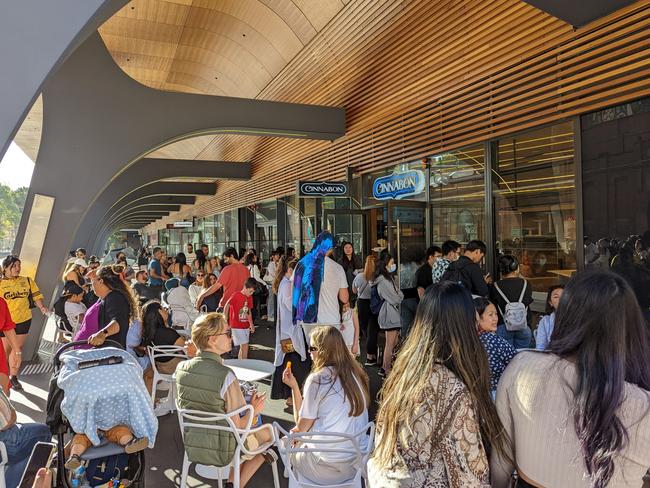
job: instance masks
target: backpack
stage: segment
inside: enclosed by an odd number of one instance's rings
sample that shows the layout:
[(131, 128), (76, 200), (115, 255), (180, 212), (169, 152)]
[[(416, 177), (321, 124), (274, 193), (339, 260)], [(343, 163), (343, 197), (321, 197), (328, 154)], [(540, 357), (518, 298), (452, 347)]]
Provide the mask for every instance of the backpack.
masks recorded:
[(449, 264), (440, 281), (449, 281), (458, 284), (467, 289), (471, 289), (471, 283), (470, 286), (463, 280), (463, 276), (462, 272), (465, 266), (459, 267), (458, 260)]
[(384, 300), (379, 296), (376, 285), (371, 286), (370, 310), (373, 315), (378, 315), (382, 307)]
[(511, 331), (519, 331), (524, 330), (528, 327), (527, 320), (527, 307), (522, 302), (528, 284), (525, 279), (520, 296), (517, 302), (510, 302), (500, 288), (497, 283), (493, 284), (496, 290), (506, 303), (505, 310), (499, 309), (503, 317), (506, 330)]

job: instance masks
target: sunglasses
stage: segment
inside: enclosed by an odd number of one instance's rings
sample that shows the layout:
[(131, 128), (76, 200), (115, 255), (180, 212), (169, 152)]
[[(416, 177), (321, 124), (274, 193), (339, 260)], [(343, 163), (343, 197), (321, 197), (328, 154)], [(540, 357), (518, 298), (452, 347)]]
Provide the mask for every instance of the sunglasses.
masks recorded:
[(225, 335), (229, 337), (232, 337), (232, 329), (229, 329), (229, 330), (223, 333), (220, 333), (214, 335), (216, 336)]
[(197, 278), (206, 276), (203, 274), (197, 274), (196, 276)]
[(307, 349), (309, 349), (309, 352), (317, 352), (318, 350), (318, 348), (313, 346), (311, 346)]

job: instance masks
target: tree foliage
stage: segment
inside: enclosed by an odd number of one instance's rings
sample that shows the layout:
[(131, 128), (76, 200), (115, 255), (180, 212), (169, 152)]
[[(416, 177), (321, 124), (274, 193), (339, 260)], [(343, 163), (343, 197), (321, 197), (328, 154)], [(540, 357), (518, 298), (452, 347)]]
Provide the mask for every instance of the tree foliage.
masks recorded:
[(28, 188), (24, 187), (13, 190), (4, 184), (0, 184), (0, 239), (6, 239), (10, 236), (14, 235), (19, 225), (28, 190)]

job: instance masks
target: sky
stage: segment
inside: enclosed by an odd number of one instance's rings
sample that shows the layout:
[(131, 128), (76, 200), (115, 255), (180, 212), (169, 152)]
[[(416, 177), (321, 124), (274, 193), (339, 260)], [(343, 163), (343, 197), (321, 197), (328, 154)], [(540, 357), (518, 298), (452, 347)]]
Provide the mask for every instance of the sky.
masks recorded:
[(7, 185), (14, 190), (21, 187), (30, 185), (34, 164), (32, 161), (15, 142), (12, 142), (4, 157), (0, 163), (0, 183)]

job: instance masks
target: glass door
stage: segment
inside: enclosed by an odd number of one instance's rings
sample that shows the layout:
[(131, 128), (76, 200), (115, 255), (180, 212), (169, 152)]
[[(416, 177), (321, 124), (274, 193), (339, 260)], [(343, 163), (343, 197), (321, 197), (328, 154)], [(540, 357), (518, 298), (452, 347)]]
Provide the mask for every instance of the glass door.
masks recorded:
[(336, 245), (340, 245), (344, 242), (352, 242), (355, 252), (363, 261), (368, 254), (370, 245), (368, 241), (369, 235), (367, 227), (368, 225), (368, 211), (360, 210), (336, 209), (325, 209), (323, 212), (323, 228), (331, 233), (334, 237)]
[(388, 250), (396, 261), (401, 290), (416, 288), (416, 272), (423, 258), (426, 248), (426, 204), (417, 202), (389, 202)]

